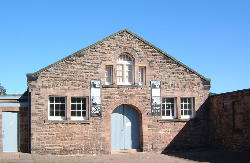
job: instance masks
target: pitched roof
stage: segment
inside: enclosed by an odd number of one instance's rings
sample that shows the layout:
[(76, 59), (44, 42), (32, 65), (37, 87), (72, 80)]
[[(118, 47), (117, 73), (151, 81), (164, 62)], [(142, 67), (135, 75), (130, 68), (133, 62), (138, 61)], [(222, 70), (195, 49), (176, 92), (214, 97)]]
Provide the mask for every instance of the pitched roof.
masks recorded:
[(37, 78), (41, 72), (47, 69), (48, 69), (54, 65), (58, 64), (60, 62), (65, 60), (70, 57), (78, 55), (78, 54), (87, 50), (92, 47), (93, 47), (98, 44), (112, 37), (120, 34), (124, 32), (126, 32), (140, 40), (154, 49), (155, 49), (162, 54), (166, 56), (174, 61), (178, 64), (184, 67), (198, 76), (202, 79), (206, 81), (210, 82), (211, 79), (205, 77), (198, 73), (194, 70), (187, 66), (170, 55), (147, 41), (135, 34), (127, 29), (123, 29), (95, 43), (72, 54), (58, 61), (43, 68), (33, 73), (28, 73), (27, 76), (29, 78)]

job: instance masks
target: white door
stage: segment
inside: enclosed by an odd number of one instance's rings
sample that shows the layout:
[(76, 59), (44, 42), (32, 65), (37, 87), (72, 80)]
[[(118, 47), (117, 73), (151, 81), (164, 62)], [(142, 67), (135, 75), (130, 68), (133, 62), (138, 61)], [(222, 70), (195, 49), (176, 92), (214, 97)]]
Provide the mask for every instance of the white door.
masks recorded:
[(18, 113), (16, 112), (2, 112), (2, 148), (3, 152), (18, 152), (18, 137), (19, 139), (18, 132)]

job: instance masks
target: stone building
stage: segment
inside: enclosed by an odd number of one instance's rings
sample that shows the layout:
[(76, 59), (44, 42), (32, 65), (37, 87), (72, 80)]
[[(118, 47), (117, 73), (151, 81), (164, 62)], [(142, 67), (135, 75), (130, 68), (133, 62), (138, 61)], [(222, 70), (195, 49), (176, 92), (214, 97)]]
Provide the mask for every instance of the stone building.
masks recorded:
[(110, 36), (32, 74), (27, 74), (30, 109), (30, 152), (35, 153), (70, 154), (85, 153), (112, 153), (120, 150), (153, 151), (158, 151), (162, 152), (169, 149), (190, 148), (206, 146), (208, 142), (208, 118), (205, 107), (205, 103), (209, 95), (210, 79), (204, 77), (163, 51), (131, 32), (125, 29)]

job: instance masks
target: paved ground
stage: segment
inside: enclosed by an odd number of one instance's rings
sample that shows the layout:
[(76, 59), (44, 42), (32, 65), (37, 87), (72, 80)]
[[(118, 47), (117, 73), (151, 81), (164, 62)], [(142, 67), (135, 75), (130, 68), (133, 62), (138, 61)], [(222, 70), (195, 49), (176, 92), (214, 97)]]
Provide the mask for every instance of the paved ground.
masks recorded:
[(29, 154), (19, 153), (8, 153), (0, 154), (0, 162), (7, 163), (45, 163), (49, 162), (62, 163), (86, 162), (87, 163), (107, 163), (111, 162), (128, 163), (152, 163), (150, 162), (157, 163), (187, 163), (200, 162), (223, 163), (233, 163), (250, 162), (250, 152), (242, 152), (238, 153), (215, 150), (209, 150), (198, 150), (175, 152), (168, 153), (167, 155), (152, 152), (148, 153), (141, 152), (137, 153), (126, 153), (107, 155), (86, 155), (68, 156), (46, 155)]

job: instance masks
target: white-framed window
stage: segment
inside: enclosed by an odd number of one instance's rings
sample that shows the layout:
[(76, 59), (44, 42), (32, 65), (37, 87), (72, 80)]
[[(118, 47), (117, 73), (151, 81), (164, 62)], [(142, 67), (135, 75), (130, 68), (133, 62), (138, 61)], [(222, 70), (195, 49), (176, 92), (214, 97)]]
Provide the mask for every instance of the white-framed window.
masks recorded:
[(71, 120), (87, 120), (88, 118), (88, 101), (86, 97), (71, 97)]
[(194, 106), (194, 98), (181, 98), (181, 118), (184, 119), (189, 118), (193, 118)]
[(134, 63), (132, 57), (126, 54), (123, 54), (119, 56), (117, 62), (117, 85), (133, 85), (134, 83), (134, 72), (133, 74), (134, 68)]
[(176, 118), (176, 98), (162, 98), (162, 118), (165, 119), (172, 119)]
[(111, 85), (113, 82), (113, 66), (111, 65), (107, 65), (105, 68), (105, 85)]
[(141, 66), (140, 65), (138, 74), (139, 78), (139, 85), (145, 85), (146, 83), (146, 67), (143, 67)]
[(51, 120), (65, 120), (66, 118), (66, 97), (54, 96), (50, 96), (49, 99), (48, 103), (49, 107), (49, 114), (48, 119)]

